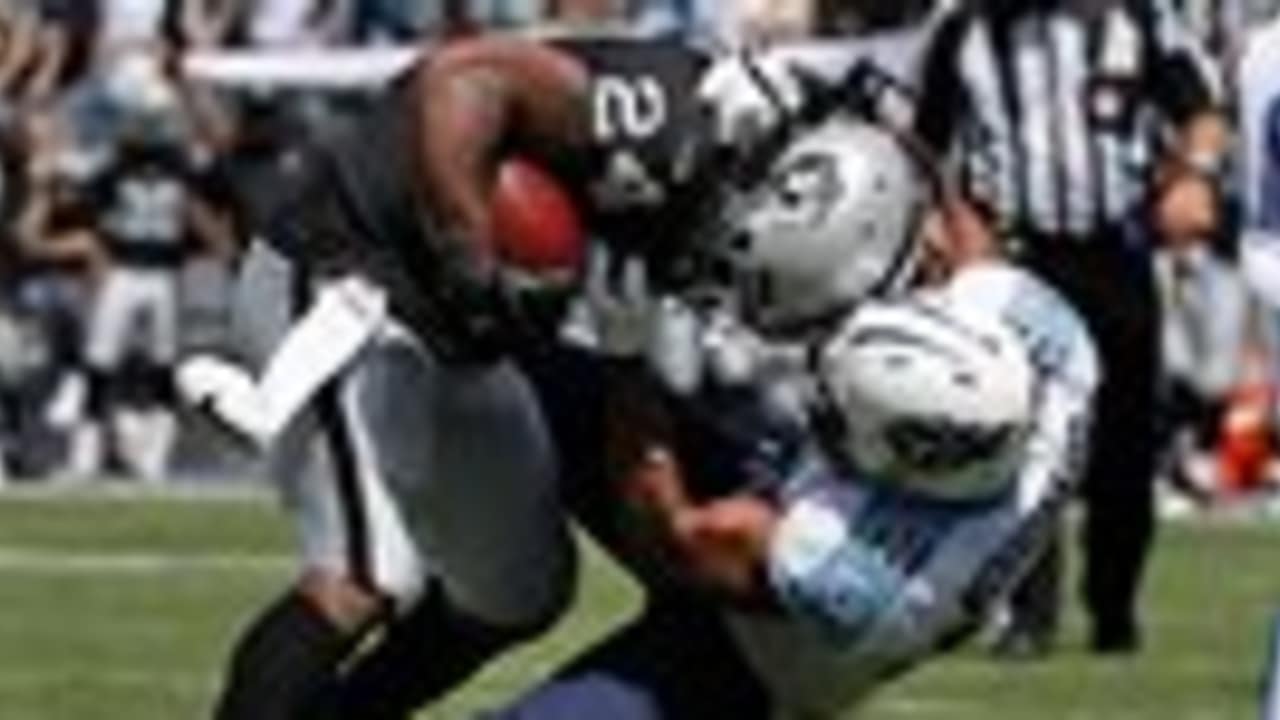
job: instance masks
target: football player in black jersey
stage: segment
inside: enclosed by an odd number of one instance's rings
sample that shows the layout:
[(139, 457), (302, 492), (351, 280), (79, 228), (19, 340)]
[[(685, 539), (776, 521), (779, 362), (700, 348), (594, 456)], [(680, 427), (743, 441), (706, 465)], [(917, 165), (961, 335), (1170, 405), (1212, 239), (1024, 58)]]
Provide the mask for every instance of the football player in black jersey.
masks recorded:
[[(191, 360), (179, 376), (185, 395), (266, 448), (300, 532), (302, 565), (299, 581), (244, 632), (235, 649), (217, 714), (218, 719), (327, 717), (398, 718), (457, 683), (497, 650), (546, 626), (561, 613), (573, 589), (573, 550), (556, 492), (556, 455), (533, 390), (509, 357), (550, 336), (544, 299), (564, 294), (561, 280), (513, 279), (499, 252), (489, 197), (500, 160), (516, 154), (549, 169), (575, 196), (592, 233), (627, 252), (663, 257), (698, 200), (701, 114), (694, 91), (704, 59), (678, 42), (609, 38), (535, 42), (510, 37), (457, 42), (427, 55), (364, 116), (314, 144), (296, 181), (296, 191), (250, 249), (240, 272), (236, 317), (247, 363), (265, 371), (257, 381), (208, 356)], [(389, 630), (352, 668), (352, 654), (375, 627)]]
[[(156, 116), (130, 109), (113, 152), (85, 190), (87, 202), (100, 210), (94, 229), (108, 261), (96, 287), (87, 321), (84, 356), (87, 366), (89, 420), (75, 434), (76, 471), (88, 478), (100, 471), (107, 438), (113, 441), (128, 470), (147, 482), (160, 483), (168, 469), (169, 454), (177, 437), (172, 374), (178, 353), (179, 275), (184, 264), (197, 249), (226, 260), (233, 245), (221, 215), (205, 197), (200, 169), (178, 137), (168, 137)], [(137, 361), (127, 354), (132, 345), (139, 349)]]

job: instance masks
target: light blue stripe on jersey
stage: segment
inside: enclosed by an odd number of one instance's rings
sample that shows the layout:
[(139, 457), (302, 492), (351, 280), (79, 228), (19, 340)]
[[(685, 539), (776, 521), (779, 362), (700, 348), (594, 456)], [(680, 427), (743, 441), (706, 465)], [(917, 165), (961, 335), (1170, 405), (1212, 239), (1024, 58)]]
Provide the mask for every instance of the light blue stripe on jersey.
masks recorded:
[(789, 610), (817, 628), (820, 637), (832, 647), (842, 651), (857, 645), (875, 631), (912, 624), (905, 598), (914, 580), (928, 567), (959, 525), (990, 511), (999, 503), (959, 503), (930, 500), (906, 494), (891, 486), (864, 483), (836, 477), (819, 462), (814, 461), (796, 478), (787, 495), (791, 509), (797, 503), (820, 509), (828, 522), (811, 522), (801, 531), (803, 542), (790, 542), (788, 554), (778, 557), (770, 575), (780, 599)]

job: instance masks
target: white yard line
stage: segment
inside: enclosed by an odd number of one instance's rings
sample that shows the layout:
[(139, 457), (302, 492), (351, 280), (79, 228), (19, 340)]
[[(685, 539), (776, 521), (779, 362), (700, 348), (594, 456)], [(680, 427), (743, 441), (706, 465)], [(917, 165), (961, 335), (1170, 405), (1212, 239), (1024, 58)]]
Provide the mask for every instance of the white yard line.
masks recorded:
[(963, 699), (942, 696), (926, 697), (917, 694), (912, 697), (892, 698), (883, 699), (874, 704), (875, 709), (882, 714), (889, 715), (911, 717), (937, 717), (941, 718), (952, 717), (962, 710), (970, 709), (974, 703)]
[[(166, 680), (170, 687), (184, 686), (201, 690), (215, 687), (213, 679), (208, 675), (183, 668), (176, 668), (163, 672), (102, 667), (93, 671), (93, 684), (128, 685), (149, 685), (154, 686), (157, 679)], [(0, 687), (37, 687), (61, 681), (58, 676), (45, 670), (14, 667), (7, 667), (0, 674)]]
[(60, 482), (10, 484), (0, 489), (0, 502), (29, 502), (59, 504), (115, 502), (199, 502), (258, 503), (271, 502), (275, 496), (273, 488), (265, 483), (247, 482), (168, 485), (151, 487), (135, 483), (107, 482), (88, 484), (73, 484)]
[(294, 561), (288, 556), (280, 555), (240, 553), (215, 554), (117, 553), (89, 553), (0, 547), (0, 572), (46, 575), (164, 575), (177, 573), (244, 572), (278, 573), (288, 570)]

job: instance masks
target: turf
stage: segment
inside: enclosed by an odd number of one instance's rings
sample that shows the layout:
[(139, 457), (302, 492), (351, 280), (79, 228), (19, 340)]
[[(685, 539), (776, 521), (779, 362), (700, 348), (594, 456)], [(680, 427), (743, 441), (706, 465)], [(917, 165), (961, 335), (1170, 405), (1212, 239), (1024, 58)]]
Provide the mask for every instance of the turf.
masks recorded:
[[(0, 720), (178, 720), (201, 718), (217, 684), (219, 664), (237, 625), (289, 578), (287, 529), (267, 503), (243, 500), (109, 499), (76, 497), (0, 498)], [(1154, 564), (1149, 597), (1147, 651), (1137, 660), (1097, 661), (1080, 651), (1080, 622), (1073, 616), (1059, 653), (1049, 662), (1025, 665), (996, 664), (974, 649), (930, 666), (881, 694), (859, 717), (964, 720), (1232, 720), (1256, 717), (1257, 687), (1269, 621), (1280, 600), (1280, 569), (1274, 561), (1280, 542), (1280, 526), (1198, 523), (1165, 528)], [(488, 671), (423, 719), (464, 718), (496, 703), (549, 671), (557, 662), (634, 609), (636, 594), (597, 554), (591, 553), (577, 612), (560, 630)]]

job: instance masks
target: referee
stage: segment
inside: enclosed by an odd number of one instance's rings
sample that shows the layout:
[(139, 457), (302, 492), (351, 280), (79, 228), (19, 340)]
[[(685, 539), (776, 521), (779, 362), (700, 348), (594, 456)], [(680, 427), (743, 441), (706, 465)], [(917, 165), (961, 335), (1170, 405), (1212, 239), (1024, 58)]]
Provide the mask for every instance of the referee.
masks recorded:
[[(1105, 376), (1095, 410), (1092, 453), (1083, 487), (1088, 510), (1083, 539), (1086, 556), (1083, 593), (1091, 619), (1091, 649), (1101, 653), (1130, 653), (1140, 648), (1137, 593), (1154, 528), (1153, 482), (1158, 313), (1147, 240), (1131, 227), (1172, 235), (1210, 233), (1216, 228), (1216, 177), (1226, 145), (1226, 128), (1217, 108), (1218, 85), (1207, 57), (1166, 0), (972, 0), (951, 11), (940, 25), (925, 59), (917, 131), (936, 151), (954, 163), (966, 195), (1021, 262), (1058, 288), (1084, 316), (1102, 353)], [(1059, 553), (1055, 548), (1013, 597), (1013, 621), (997, 648), (1026, 657), (1049, 651), (1056, 630)]]

